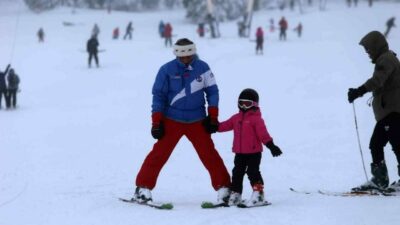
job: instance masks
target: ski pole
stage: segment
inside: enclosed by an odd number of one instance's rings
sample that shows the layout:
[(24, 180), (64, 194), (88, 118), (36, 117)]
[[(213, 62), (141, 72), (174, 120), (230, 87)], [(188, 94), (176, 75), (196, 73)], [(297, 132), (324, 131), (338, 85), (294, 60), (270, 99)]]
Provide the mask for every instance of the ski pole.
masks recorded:
[(15, 24), (14, 32), (14, 36), (13, 40), (12, 45), (10, 56), (10, 64), (13, 60), (14, 54), (16, 41), (18, 28), (19, 26), (20, 14), (21, 8), (21, 4), (19, 4), (17, 10), (18, 10), (17, 12), (17, 16)]
[(357, 136), (359, 149), (361, 157), (364, 173), (367, 181), (368, 183), (368, 176), (366, 170), (363, 154), (361, 145), (359, 132), (358, 127), (356, 112), (355, 107), (354, 101), (352, 104), (353, 106), (353, 111), (355, 123), (355, 125)]

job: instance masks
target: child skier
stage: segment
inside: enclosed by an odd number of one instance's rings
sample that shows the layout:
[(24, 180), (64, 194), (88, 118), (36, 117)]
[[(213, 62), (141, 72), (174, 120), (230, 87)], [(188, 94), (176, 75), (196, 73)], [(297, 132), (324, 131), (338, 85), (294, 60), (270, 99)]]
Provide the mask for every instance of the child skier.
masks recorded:
[(258, 27), (256, 33), (256, 54), (258, 54), (260, 50), (260, 53), (262, 56), (263, 52), (263, 45), (264, 37), (264, 33), (262, 29), (262, 27)]
[(238, 102), (239, 112), (231, 117), (231, 118), (219, 124), (218, 132), (234, 131), (233, 148), (233, 152), (235, 153), (234, 166), (232, 173), (232, 177), (231, 192), (229, 200), (229, 205), (238, 205), (241, 201), (241, 197), (243, 186), (243, 176), (247, 173), (253, 192), (251, 197), (247, 205), (259, 205), (265, 203), (263, 190), (264, 184), (259, 168), (261, 160), (262, 144), (266, 145), (270, 150), (273, 156), (273, 157), (280, 156), (282, 152), (279, 147), (274, 144), (272, 138), (268, 132), (260, 111), (258, 104), (259, 98), (258, 94), (254, 89), (243, 89), (239, 96)]

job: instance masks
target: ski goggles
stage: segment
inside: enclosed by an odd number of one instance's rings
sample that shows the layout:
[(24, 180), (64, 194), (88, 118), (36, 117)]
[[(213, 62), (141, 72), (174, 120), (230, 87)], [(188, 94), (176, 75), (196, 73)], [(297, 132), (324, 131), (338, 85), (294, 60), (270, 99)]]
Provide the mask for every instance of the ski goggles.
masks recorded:
[(238, 106), (243, 109), (248, 109), (252, 107), (258, 107), (258, 103), (254, 101), (246, 99), (239, 99), (238, 102)]

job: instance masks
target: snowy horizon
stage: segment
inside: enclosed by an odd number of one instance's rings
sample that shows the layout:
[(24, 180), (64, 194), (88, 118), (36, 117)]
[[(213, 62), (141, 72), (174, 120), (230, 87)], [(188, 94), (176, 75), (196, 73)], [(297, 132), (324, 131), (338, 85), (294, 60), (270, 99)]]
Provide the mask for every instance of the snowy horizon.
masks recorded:
[[(198, 38), (196, 26), (185, 21), (185, 10), (135, 13), (96, 11), (80, 9), (73, 15), (70, 8), (60, 8), (39, 14), (32, 13), (18, 2), (0, 1), (0, 21), (1, 39), (0, 72), (9, 62), (21, 79), (17, 110), (9, 110), (0, 109), (0, 225), (141, 224), (207, 224), (211, 225), (228, 224), (337, 225), (373, 225), (377, 224), (396, 225), (400, 219), (398, 197), (337, 197), (297, 194), (289, 191), (289, 187), (310, 191), (324, 190), (345, 191), (365, 181), (357, 140), (352, 105), (347, 102), (347, 88), (361, 86), (371, 75), (374, 67), (364, 50), (358, 43), (363, 36), (373, 30), (384, 31), (386, 20), (393, 16), (400, 18), (400, 3), (376, 2), (371, 9), (365, 1), (360, 1), (358, 8), (347, 8), (344, 3), (328, 3), (326, 11), (320, 12), (316, 6), (303, 15), (296, 11), (264, 11), (254, 14), (250, 38), (238, 38), (236, 21), (220, 24), (221, 39)], [(133, 195), (135, 178), (143, 161), (155, 142), (150, 133), (151, 123), (151, 89), (157, 72), (161, 65), (173, 59), (172, 49), (165, 47), (157, 32), (159, 20), (170, 22), (173, 27), (173, 41), (185, 37), (195, 41), (201, 59), (208, 63), (216, 77), (220, 92), (219, 120), (224, 121), (237, 112), (237, 98), (241, 90), (248, 87), (256, 89), (260, 96), (260, 107), (268, 129), (275, 142), (283, 151), (282, 157), (273, 158), (268, 149), (264, 149), (261, 170), (264, 179), (266, 198), (273, 205), (252, 209), (224, 208), (212, 210), (200, 209), (201, 201), (215, 201), (218, 195), (212, 188), (208, 174), (188, 139), (182, 138), (160, 174), (156, 187), (152, 192), (155, 202), (173, 202), (174, 210), (162, 211), (118, 201), (119, 197), (129, 198)], [(366, 103), (371, 93), (355, 101), (362, 148), (369, 177), (371, 157), (368, 146), (375, 122), (372, 110)], [(106, 49), (99, 55), (100, 68), (87, 68), (86, 42), (95, 22), (100, 26), (100, 49)], [(233, 167), (232, 132), (212, 134), (215, 145), (230, 173)], [(289, 21), (288, 39), (285, 43), (278, 40), (278, 32), (269, 33), (269, 19), (274, 18), (276, 23), (284, 15)], [(389, 144), (384, 149), (390, 182), (398, 180), (396, 159)], [(118, 26), (122, 35), (129, 20), (134, 22), (133, 40), (112, 40), (112, 30)], [(253, 39), (257, 26), (262, 26), (265, 32), (264, 55), (256, 55)], [(394, 27), (388, 37), (389, 47), (395, 52), (400, 52), (400, 27)], [(303, 36), (299, 39), (292, 30), (300, 22), (304, 25)], [(39, 43), (35, 34), (41, 26), (45, 32), (45, 43)], [(252, 192), (246, 177), (242, 197), (249, 198)], [(64, 26), (62, 22), (71, 22), (75, 26)]]

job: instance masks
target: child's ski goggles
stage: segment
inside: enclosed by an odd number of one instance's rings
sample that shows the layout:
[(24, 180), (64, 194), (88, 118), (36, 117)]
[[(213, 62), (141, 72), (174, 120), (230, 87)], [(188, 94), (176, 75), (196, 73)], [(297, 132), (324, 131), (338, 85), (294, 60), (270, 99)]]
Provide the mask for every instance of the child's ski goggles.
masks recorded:
[(238, 102), (238, 106), (243, 109), (248, 109), (252, 107), (258, 107), (258, 103), (254, 101), (246, 99), (239, 99)]

